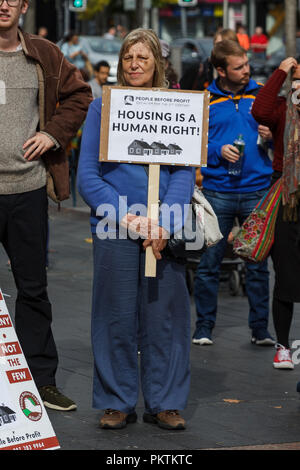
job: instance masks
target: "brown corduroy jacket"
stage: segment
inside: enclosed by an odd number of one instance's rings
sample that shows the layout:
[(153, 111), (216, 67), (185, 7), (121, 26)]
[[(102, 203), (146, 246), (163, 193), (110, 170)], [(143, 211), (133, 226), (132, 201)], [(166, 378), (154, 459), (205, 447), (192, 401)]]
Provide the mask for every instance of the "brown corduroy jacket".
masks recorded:
[(43, 156), (47, 171), (52, 177), (57, 200), (61, 201), (69, 197), (69, 169), (68, 160), (65, 150), (69, 142), (76, 134), (84, 120), (92, 97), (91, 89), (87, 83), (83, 81), (81, 74), (78, 69), (65, 59), (59, 48), (49, 41), (38, 36), (29, 34), (19, 30), (19, 35), (25, 55), (36, 63), (39, 85), (39, 113), (40, 119), (39, 130), (46, 132), (55, 138), (60, 145), (60, 149), (47, 151)]

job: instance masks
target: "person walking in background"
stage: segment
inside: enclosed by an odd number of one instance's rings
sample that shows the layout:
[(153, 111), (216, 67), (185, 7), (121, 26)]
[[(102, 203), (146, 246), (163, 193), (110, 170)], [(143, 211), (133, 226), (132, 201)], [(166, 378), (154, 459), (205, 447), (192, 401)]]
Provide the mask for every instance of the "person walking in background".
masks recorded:
[(94, 78), (88, 82), (91, 87), (93, 96), (94, 99), (99, 98), (102, 96), (102, 88), (107, 82), (108, 76), (109, 78), (110, 67), (108, 62), (103, 60), (96, 64), (94, 68)]
[(90, 88), (83, 82), (77, 69), (66, 60), (56, 45), (43, 38), (23, 32), (18, 28), (20, 16), (26, 13), (29, 5), (29, 0), (0, 0), (0, 79), (2, 86), (0, 133), (0, 239), (9, 257), (17, 289), (17, 296), (15, 310), (15, 328), (35, 383), (46, 406), (54, 409), (68, 411), (76, 408), (76, 404), (57, 390), (55, 376), (58, 363), (58, 356), (51, 328), (52, 318), (52, 310), (47, 291), (46, 262), (46, 253), (48, 214), (48, 203), (46, 185), (47, 180), (50, 195), (58, 202), (69, 197), (69, 171), (64, 149), (83, 121), (91, 98)]
[(117, 33), (117, 29), (113, 26), (111, 26), (108, 30), (103, 36), (103, 38), (108, 39), (115, 39)]
[[(199, 64), (194, 65), (187, 70), (180, 80), (180, 88), (186, 90), (194, 90), (205, 91), (212, 82), (214, 78), (217, 78), (217, 73), (214, 69), (209, 56), (205, 61)], [(238, 43), (238, 39), (236, 33), (231, 29), (223, 29), (216, 32), (213, 43), (216, 44), (221, 41), (226, 40), (230, 40), (234, 41)]]
[(250, 40), (248, 35), (244, 26), (240, 24), (240, 25), (237, 26), (236, 33), (239, 43), (241, 46), (242, 47), (247, 51), (250, 49)]
[(251, 49), (253, 53), (256, 58), (265, 59), (266, 57), (266, 51), (268, 44), (268, 40), (267, 36), (263, 33), (263, 28), (259, 26), (255, 28), (255, 33), (251, 38), (250, 45), (251, 43)]
[(162, 40), (160, 40), (161, 47), (162, 51), (162, 56), (164, 61), (165, 67), (165, 72), (166, 78), (169, 83), (169, 88), (172, 89), (179, 89), (180, 87), (177, 74), (174, 69), (170, 60), (170, 49), (169, 45), (166, 41)]
[(238, 42), (238, 39), (237, 35), (235, 31), (229, 28), (226, 28), (216, 32), (214, 36), (214, 45), (221, 41), (228, 40)]
[(70, 32), (66, 38), (61, 48), (61, 51), (69, 62), (76, 66), (80, 70), (85, 69), (86, 65), (86, 61), (89, 59), (87, 55), (82, 48), (82, 46), (79, 41), (79, 36), (74, 32)]
[[(252, 112), (255, 119), (272, 130), (274, 136), (273, 183), (282, 177), (282, 201), (276, 221), (274, 242), (271, 252), (275, 274), (275, 283), (273, 293), (273, 302), (272, 306), (274, 326), (277, 338), (276, 353), (273, 362), (273, 366), (278, 369), (294, 369), (290, 351), (289, 337), (293, 314), (294, 302), (300, 302), (299, 280), (300, 276), (300, 207), (299, 203), (300, 189), (300, 103), (299, 99), (300, 77), (300, 67), (295, 58), (289, 57), (283, 61), (259, 93), (253, 107)], [(292, 72), (292, 85), (287, 97), (278, 96), (281, 89), (290, 72)]]
[(42, 37), (46, 39), (48, 36), (48, 31), (47, 27), (43, 26), (41, 26), (40, 28), (39, 26), (38, 33), (37, 31), (38, 36)]
[(116, 28), (116, 34), (117, 38), (121, 39), (122, 41), (128, 33), (128, 32), (127, 28), (122, 25), (118, 24)]
[[(211, 61), (219, 76), (208, 88), (211, 95), (210, 104), (208, 148), (208, 158), (207, 167), (201, 169), (203, 177), (203, 193), (212, 206), (218, 218), (220, 229), (224, 237), (217, 245), (208, 249), (202, 256), (196, 272), (194, 290), (197, 317), (196, 326), (192, 342), (199, 345), (212, 344), (212, 331), (215, 325), (216, 319), (220, 266), (225, 252), (228, 237), (236, 217), (241, 225), (269, 187), (272, 170), (272, 166), (267, 154), (257, 143), (259, 132), (265, 132), (269, 129), (259, 128), (251, 113), (251, 107), (261, 86), (251, 79), (249, 63), (245, 50), (235, 41), (221, 41), (215, 45), (211, 57)], [(249, 303), (249, 326), (252, 331), (252, 342), (256, 344), (276, 344), (268, 332), (269, 298), (269, 275), (266, 261), (259, 264), (247, 264), (245, 284)], [(246, 143), (243, 154), (232, 144), (241, 133)], [(236, 163), (242, 157), (242, 171), (236, 175), (230, 173), (230, 165)]]
[[(185, 421), (178, 412), (185, 408), (189, 392), (190, 376), (189, 362), (190, 346), (190, 304), (185, 277), (185, 269), (183, 265), (165, 258), (161, 254), (167, 243), (168, 233), (162, 225), (157, 225), (157, 238), (151, 238), (149, 230), (153, 225), (146, 216), (136, 216), (130, 209), (132, 205), (139, 204), (147, 205), (147, 194), (148, 178), (143, 165), (122, 163), (99, 163), (99, 149), (101, 114), (101, 100), (95, 100), (90, 106), (84, 129), (78, 171), (78, 188), (83, 198), (91, 208), (91, 223), (94, 253), (94, 271), (92, 313), (92, 340), (95, 365), (94, 369), (93, 406), (105, 411), (100, 420), (100, 427), (107, 429), (118, 429), (137, 421), (135, 408), (138, 400), (139, 382), (139, 366), (138, 347), (140, 352), (141, 382), (145, 405), (144, 421), (171, 430), (185, 429)], [(118, 70), (118, 84), (125, 87), (167, 88), (164, 65), (159, 39), (152, 30), (138, 29), (127, 34), (120, 51)], [(190, 167), (164, 165), (160, 172), (160, 201), (169, 207), (176, 203), (182, 207), (190, 202), (194, 187), (194, 170)], [(118, 215), (112, 222), (113, 237), (104, 237), (95, 231), (100, 218), (95, 215), (100, 204), (112, 204)], [(157, 261), (157, 274), (155, 278), (145, 278), (145, 250), (151, 246)], [(122, 219), (121, 226), (128, 228), (133, 221), (139, 221), (135, 231), (140, 238), (124, 238), (124, 233), (119, 237), (120, 227), (117, 222)], [(125, 195), (127, 203), (124, 208), (120, 204)]]

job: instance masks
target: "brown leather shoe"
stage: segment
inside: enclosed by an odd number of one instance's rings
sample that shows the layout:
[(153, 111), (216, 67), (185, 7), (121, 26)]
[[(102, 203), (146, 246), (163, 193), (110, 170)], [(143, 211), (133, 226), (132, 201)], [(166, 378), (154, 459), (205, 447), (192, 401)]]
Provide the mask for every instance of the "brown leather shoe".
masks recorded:
[(105, 410), (104, 414), (100, 420), (100, 427), (104, 429), (120, 429), (125, 428), (127, 424), (131, 423), (135, 423), (137, 420), (137, 415), (135, 412), (130, 414), (128, 414), (121, 412), (117, 410), (110, 409), (106, 409), (108, 410)]
[(178, 410), (166, 410), (154, 415), (148, 413), (144, 413), (143, 418), (144, 422), (155, 424), (162, 428), (170, 430), (174, 430), (185, 429), (186, 425), (185, 421), (179, 414)]

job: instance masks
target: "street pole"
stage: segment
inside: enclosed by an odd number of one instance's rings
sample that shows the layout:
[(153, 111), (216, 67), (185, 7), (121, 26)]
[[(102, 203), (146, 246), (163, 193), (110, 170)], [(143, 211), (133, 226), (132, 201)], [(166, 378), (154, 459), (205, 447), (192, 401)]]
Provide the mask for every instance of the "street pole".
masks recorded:
[(154, 31), (159, 35), (159, 11), (157, 7), (153, 7), (151, 10), (151, 26)]
[[(297, 0), (285, 0), (285, 21), (286, 53), (286, 57), (296, 57), (296, 39), (297, 17)], [(289, 75), (285, 83), (284, 87), (286, 94), (290, 88), (291, 84), (291, 79)]]
[(32, 0), (30, 3), (30, 6), (28, 10), (26, 15), (22, 18), (23, 20), (23, 24), (22, 26), (24, 30), (25, 31), (29, 33), (35, 34), (36, 32), (36, 0)]
[(256, 25), (256, 4), (255, 0), (249, 0), (249, 33), (251, 37), (254, 34)]
[(297, 0), (285, 0), (285, 26), (286, 48), (286, 57), (296, 57), (296, 41), (297, 19)]
[(181, 31), (182, 37), (187, 37), (187, 14), (186, 9), (185, 7), (181, 7)]
[(144, 0), (136, 0), (136, 17), (137, 27), (142, 27), (144, 22)]
[(62, 9), (61, 1), (59, 0), (55, 0), (55, 5), (57, 21), (57, 35), (60, 40), (64, 35), (64, 17)]
[(64, 36), (65, 36), (69, 33), (70, 29), (70, 13), (68, 4), (68, 0), (65, 0), (64, 3)]
[(228, 0), (223, 0), (223, 28), (226, 29), (229, 27), (229, 7)]

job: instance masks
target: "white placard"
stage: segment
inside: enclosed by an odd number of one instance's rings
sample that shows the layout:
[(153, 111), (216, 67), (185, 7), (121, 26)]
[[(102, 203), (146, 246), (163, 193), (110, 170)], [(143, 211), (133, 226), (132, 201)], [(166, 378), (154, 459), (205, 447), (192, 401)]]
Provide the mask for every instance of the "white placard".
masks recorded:
[(205, 92), (193, 92), (178, 90), (167, 90), (115, 87), (104, 87), (102, 110), (102, 118), (100, 148), (100, 160), (115, 162), (166, 164), (196, 166), (205, 166), (207, 153), (208, 101), (209, 94)]
[(19, 342), (1, 290), (0, 291), (0, 450), (37, 450), (56, 449), (60, 448), (59, 444), (35, 384), (33, 380), (24, 355)]

